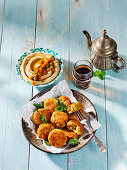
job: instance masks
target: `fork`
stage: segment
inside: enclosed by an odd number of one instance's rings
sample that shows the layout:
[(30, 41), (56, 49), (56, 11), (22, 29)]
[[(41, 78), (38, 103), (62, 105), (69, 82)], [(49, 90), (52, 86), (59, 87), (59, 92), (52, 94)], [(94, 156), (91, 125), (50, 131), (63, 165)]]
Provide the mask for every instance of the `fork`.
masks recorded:
[(106, 145), (105, 147), (101, 141), (100, 141), (98, 137), (95, 136), (93, 129), (90, 122), (90, 117), (89, 113), (85, 113), (85, 117), (80, 110), (76, 112), (75, 113), (75, 114), (79, 122), (81, 123), (82, 120), (86, 119), (87, 127), (91, 133), (95, 140), (97, 144), (97, 145), (99, 148), (101, 152), (106, 152), (107, 150)]

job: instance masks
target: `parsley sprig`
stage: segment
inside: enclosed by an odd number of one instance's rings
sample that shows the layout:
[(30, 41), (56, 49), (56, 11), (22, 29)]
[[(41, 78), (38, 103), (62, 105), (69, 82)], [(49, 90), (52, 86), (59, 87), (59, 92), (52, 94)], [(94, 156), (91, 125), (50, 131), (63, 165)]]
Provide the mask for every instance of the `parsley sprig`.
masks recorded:
[(46, 118), (42, 113), (42, 118), (40, 119), (44, 122), (42, 123), (47, 123)]
[(63, 103), (61, 99), (57, 98), (57, 104), (56, 102), (57, 108), (54, 110), (59, 111), (67, 111), (67, 106)]
[(45, 141), (45, 142), (47, 146), (51, 146), (51, 144), (47, 141)]
[(39, 104), (33, 104), (36, 108), (37, 109), (44, 108), (44, 105), (42, 104), (43, 105)]
[(100, 80), (104, 80), (104, 75), (105, 77), (106, 73), (104, 70), (98, 71), (100, 70), (96, 70), (93, 74), (94, 77), (98, 77)]
[(74, 139), (70, 139), (68, 143), (71, 145), (73, 145), (73, 146), (78, 144), (79, 140), (75, 138)]

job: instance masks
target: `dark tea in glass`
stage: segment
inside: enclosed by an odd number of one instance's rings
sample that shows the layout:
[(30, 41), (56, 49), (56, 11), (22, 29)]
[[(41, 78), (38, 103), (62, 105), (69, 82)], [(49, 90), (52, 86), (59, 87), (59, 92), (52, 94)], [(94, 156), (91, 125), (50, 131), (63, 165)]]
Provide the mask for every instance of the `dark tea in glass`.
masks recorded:
[(91, 79), (93, 75), (92, 65), (89, 61), (85, 60), (81, 60), (77, 62), (74, 64), (74, 66), (73, 75), (75, 79), (75, 84), (78, 88), (82, 88), (84, 89), (89, 87)]

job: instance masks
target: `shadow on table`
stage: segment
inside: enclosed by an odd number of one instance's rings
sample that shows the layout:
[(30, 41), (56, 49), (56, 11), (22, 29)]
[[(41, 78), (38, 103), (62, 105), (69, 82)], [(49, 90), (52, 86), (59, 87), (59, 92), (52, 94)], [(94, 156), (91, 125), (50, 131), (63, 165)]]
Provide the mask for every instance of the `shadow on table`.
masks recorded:
[(114, 118), (116, 117), (111, 116), (110, 112), (107, 112), (107, 133), (108, 149), (108, 158), (109, 168), (111, 169), (116, 166), (117, 167), (118, 167), (120, 163), (122, 168), (124, 164), (125, 167), (127, 167), (127, 159), (125, 154), (127, 151), (127, 142), (126, 142), (122, 133), (123, 133), (123, 129), (122, 131), (121, 126), (124, 128), (122, 124), (121, 125), (120, 127), (120, 122), (119, 122)]
[[(106, 85), (105, 89), (106, 99), (108, 99), (108, 101), (112, 101), (122, 105), (124, 107), (126, 107), (126, 100), (122, 100), (122, 103), (121, 100), (124, 96), (127, 96), (127, 91), (123, 89), (119, 90), (117, 87), (116, 89), (114, 84), (114, 87), (110, 87), (109, 85)], [(88, 88), (87, 92), (96, 96), (98, 96), (99, 93), (99, 97), (104, 98), (104, 85), (95, 81), (91, 81), (91, 83), (89, 89)], [(115, 82), (117, 81), (113, 82), (111, 83), (117, 83)], [(111, 80), (112, 82), (112, 77)], [(119, 93), (119, 98), (118, 96)], [(113, 99), (112, 97), (113, 94)], [(122, 84), (121, 85), (122, 87)]]

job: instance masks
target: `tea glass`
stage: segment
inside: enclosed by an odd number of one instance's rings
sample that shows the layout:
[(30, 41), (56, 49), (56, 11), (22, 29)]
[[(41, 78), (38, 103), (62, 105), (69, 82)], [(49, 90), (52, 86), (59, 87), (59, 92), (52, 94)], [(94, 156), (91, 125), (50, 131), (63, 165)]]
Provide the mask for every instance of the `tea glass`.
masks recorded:
[[(89, 87), (91, 80), (91, 79), (93, 76), (93, 67), (91, 63), (87, 60), (79, 60), (81, 61), (77, 61), (74, 65), (74, 68), (72, 72), (73, 78), (74, 76), (75, 84), (76, 86), (81, 89), (85, 89)], [(82, 70), (86, 73), (79, 73), (79, 71), (77, 71), (79, 67), (83, 67), (82, 68), (87, 70)]]

